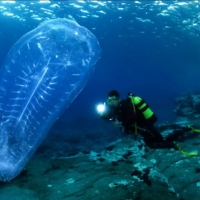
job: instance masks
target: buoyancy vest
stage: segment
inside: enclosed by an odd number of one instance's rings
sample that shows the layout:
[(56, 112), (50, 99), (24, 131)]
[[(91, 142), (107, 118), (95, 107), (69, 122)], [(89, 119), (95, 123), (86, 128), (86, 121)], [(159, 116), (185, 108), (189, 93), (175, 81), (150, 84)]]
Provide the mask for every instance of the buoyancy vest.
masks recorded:
[(131, 93), (128, 97), (131, 99), (131, 102), (133, 106), (134, 112), (140, 111), (138, 112), (142, 113), (143, 117), (146, 119), (148, 119), (152, 117), (154, 113), (153, 112), (149, 107), (147, 103), (141, 98), (137, 96), (133, 96)]

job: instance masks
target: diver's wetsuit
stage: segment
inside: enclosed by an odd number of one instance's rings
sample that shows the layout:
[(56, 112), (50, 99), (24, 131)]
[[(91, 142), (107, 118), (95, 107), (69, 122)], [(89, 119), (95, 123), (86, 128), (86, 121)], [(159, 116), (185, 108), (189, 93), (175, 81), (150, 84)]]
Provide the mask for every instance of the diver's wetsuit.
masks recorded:
[(112, 118), (112, 119), (117, 120), (122, 123), (123, 128), (125, 133), (135, 133), (135, 124), (138, 128), (137, 132), (142, 136), (145, 143), (145, 144), (151, 148), (176, 148), (175, 145), (174, 141), (178, 139), (183, 133), (183, 130), (178, 130), (174, 131), (174, 133), (169, 135), (169, 136), (164, 139), (160, 132), (155, 128), (154, 124), (157, 120), (157, 118), (155, 114), (152, 115), (149, 119), (145, 119), (142, 113), (136, 108), (136, 112), (134, 112), (132, 104), (129, 98), (125, 99), (127, 100), (121, 100), (117, 107), (110, 107), (110, 112), (109, 112), (105, 115), (102, 116), (102, 118), (108, 120)]

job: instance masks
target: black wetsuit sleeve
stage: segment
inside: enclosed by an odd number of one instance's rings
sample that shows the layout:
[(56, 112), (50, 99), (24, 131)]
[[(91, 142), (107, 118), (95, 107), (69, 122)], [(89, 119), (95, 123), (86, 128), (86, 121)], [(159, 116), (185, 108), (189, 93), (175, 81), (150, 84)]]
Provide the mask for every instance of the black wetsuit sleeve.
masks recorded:
[(136, 115), (133, 109), (133, 107), (130, 101), (126, 100), (124, 100), (124, 102), (123, 100), (119, 106), (118, 111), (119, 109), (117, 117), (118, 121), (122, 122), (122, 124), (125, 130), (128, 131), (131, 127), (132, 124), (133, 126), (136, 121)]
[(112, 121), (112, 118), (114, 121), (115, 117), (115, 114), (116, 116), (115, 111), (113, 108), (110, 108), (110, 110), (108, 112), (104, 113), (101, 115), (100, 116), (103, 120)]

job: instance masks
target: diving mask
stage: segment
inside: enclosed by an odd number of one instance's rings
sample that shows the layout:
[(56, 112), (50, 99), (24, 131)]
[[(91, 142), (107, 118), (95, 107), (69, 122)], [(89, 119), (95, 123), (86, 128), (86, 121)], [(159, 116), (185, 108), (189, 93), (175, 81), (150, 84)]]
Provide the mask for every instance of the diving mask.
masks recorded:
[(110, 105), (114, 104), (118, 101), (117, 97), (113, 96), (112, 97), (108, 97), (107, 99), (107, 103)]

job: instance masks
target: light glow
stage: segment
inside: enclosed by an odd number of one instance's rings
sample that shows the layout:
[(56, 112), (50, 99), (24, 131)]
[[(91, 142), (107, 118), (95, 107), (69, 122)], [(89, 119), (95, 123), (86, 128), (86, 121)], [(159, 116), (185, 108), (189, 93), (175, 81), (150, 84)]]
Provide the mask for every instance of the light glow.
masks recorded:
[(96, 108), (98, 113), (100, 114), (104, 113), (106, 109), (105, 102), (102, 104), (98, 104)]

